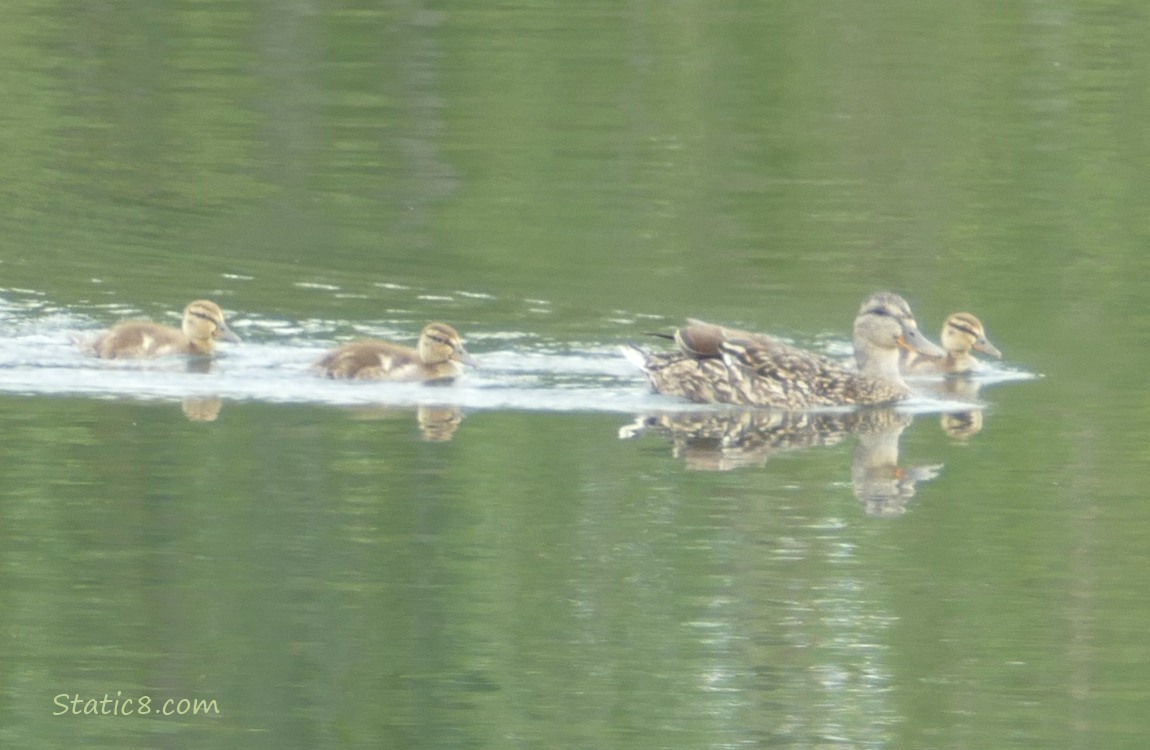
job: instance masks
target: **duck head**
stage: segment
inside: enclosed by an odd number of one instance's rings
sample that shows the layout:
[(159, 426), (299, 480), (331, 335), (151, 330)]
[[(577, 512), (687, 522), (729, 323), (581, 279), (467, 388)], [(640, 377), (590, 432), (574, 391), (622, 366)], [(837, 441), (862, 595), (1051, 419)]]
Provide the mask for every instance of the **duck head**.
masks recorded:
[(445, 323), (433, 323), (428, 325), (422, 330), (417, 347), (420, 358), (427, 364), (437, 364), (452, 361), (475, 367), (477, 363), (465, 349), (461, 337), (455, 329)]
[(190, 303), (184, 310), (182, 329), (185, 335), (193, 341), (206, 341), (210, 339), (214, 339), (236, 343), (240, 343), (240, 338), (227, 327), (222, 311), (216, 303), (206, 300), (198, 300)]
[(860, 373), (898, 383), (902, 382), (899, 372), (899, 349), (907, 349), (934, 357), (945, 356), (945, 352), (921, 333), (908, 304), (901, 296), (890, 292), (881, 292), (872, 295), (866, 299), (860, 308), (854, 324), (853, 342), (856, 360)]
[(961, 312), (950, 315), (944, 323), (941, 334), (941, 343), (946, 351), (955, 355), (964, 355), (972, 349), (995, 358), (1001, 358), (1001, 352), (987, 340), (982, 322), (972, 314)]

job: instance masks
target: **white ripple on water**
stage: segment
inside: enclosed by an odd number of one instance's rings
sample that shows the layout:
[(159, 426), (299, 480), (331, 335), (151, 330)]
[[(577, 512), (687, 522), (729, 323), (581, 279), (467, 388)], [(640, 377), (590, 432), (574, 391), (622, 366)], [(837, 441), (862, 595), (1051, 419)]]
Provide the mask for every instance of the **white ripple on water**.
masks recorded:
[[(172, 400), (203, 396), (282, 403), (421, 405), (449, 404), (480, 409), (630, 411), (652, 407), (653, 397), (623, 359), (604, 352), (523, 353), (510, 350), (475, 352), (482, 365), (451, 385), (430, 387), (421, 384), (334, 381), (316, 377), (308, 369), (330, 347), (330, 341), (318, 346), (312, 337), (319, 333), (330, 335), (331, 322), (317, 321), (246, 320), (235, 327), (251, 338), (242, 345), (222, 345), (208, 372), (194, 371), (205, 362), (176, 357), (142, 360), (98, 360), (74, 347), (66, 329), (9, 336), (0, 349), (0, 392), (36, 395), (77, 395)], [(75, 318), (67, 319), (71, 332), (92, 326), (74, 326)], [(275, 342), (258, 341), (262, 334), (275, 338)], [(85, 338), (95, 334), (84, 330)]]
[[(103, 361), (81, 352), (69, 340), (73, 332), (89, 338), (98, 326), (67, 311), (47, 309), (41, 302), (34, 317), (27, 315), (29, 302), (0, 309), (0, 392), (42, 395), (87, 395), (95, 397), (175, 400), (200, 396), (282, 403), (312, 403), (342, 405), (451, 405), (480, 409), (637, 412), (699, 410), (699, 406), (650, 393), (642, 376), (612, 345), (565, 345), (522, 330), (469, 334), (469, 348), (481, 364), (451, 385), (430, 387), (419, 384), (333, 381), (314, 376), (308, 369), (332, 344), (354, 336), (378, 336), (402, 341), (412, 334), (387, 325), (313, 319), (300, 321), (247, 317), (234, 323), (246, 340), (243, 345), (222, 345), (208, 372), (189, 371), (189, 360), (178, 357), (138, 361)], [(901, 407), (915, 414), (972, 408), (968, 402), (917, 399)], [(1028, 378), (1032, 375), (999, 369), (987, 374), (987, 382)]]

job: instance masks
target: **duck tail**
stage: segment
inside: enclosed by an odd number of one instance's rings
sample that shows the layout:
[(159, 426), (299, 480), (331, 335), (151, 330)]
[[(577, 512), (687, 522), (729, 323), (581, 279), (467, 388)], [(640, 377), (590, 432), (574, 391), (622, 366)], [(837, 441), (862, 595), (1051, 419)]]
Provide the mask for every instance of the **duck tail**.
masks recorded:
[(624, 345), (620, 346), (620, 351), (625, 358), (642, 370), (646, 371), (648, 366), (648, 354), (636, 345), (628, 343)]

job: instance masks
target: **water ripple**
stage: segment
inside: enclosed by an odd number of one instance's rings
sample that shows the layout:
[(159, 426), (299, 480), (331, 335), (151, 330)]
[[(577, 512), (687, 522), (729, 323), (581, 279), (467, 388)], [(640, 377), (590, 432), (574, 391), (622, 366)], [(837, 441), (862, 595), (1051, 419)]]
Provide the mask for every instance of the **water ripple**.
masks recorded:
[[(202, 396), (284, 403), (315, 403), (339, 405), (381, 404), (399, 406), (449, 404), (467, 408), (578, 411), (645, 412), (700, 408), (694, 405), (649, 393), (642, 375), (609, 344), (574, 344), (519, 330), (485, 330), (467, 334), (468, 345), (482, 366), (468, 372), (453, 385), (430, 387), (419, 384), (331, 381), (314, 376), (308, 369), (331, 346), (356, 337), (379, 337), (397, 340), (411, 339), (411, 327), (400, 323), (315, 319), (293, 320), (281, 318), (246, 316), (235, 321), (233, 327), (243, 335), (244, 345), (222, 345), (215, 361), (174, 358), (138, 361), (108, 361), (95, 359), (76, 348), (71, 340), (75, 335), (90, 336), (103, 325), (83, 315), (51, 306), (39, 295), (9, 291), (10, 299), (0, 300), (0, 392), (39, 395), (81, 395), (171, 400)], [(971, 406), (967, 403), (926, 398), (907, 403), (906, 409), (917, 414)], [(998, 380), (1031, 376), (998, 369), (988, 376)], [(105, 318), (133, 311), (101, 306)]]

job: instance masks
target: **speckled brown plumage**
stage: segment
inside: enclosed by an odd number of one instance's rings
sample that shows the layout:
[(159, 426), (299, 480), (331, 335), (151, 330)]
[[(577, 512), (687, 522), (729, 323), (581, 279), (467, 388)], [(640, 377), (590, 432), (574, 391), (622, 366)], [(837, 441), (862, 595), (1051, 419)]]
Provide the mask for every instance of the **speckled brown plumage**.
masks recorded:
[(942, 351), (919, 332), (908, 304), (896, 294), (884, 292), (870, 296), (860, 308), (855, 321), (853, 340), (858, 371), (853, 371), (828, 358), (761, 335), (741, 339), (729, 329), (716, 328), (726, 333), (706, 337), (706, 341), (714, 341), (718, 356), (702, 356), (698, 338), (691, 338), (690, 351), (651, 355), (633, 346), (624, 352), (642, 367), (653, 390), (662, 394), (682, 397), (698, 403), (723, 403), (797, 410), (830, 406), (883, 404), (909, 397), (912, 393), (898, 373), (898, 348), (909, 347), (938, 356)]

